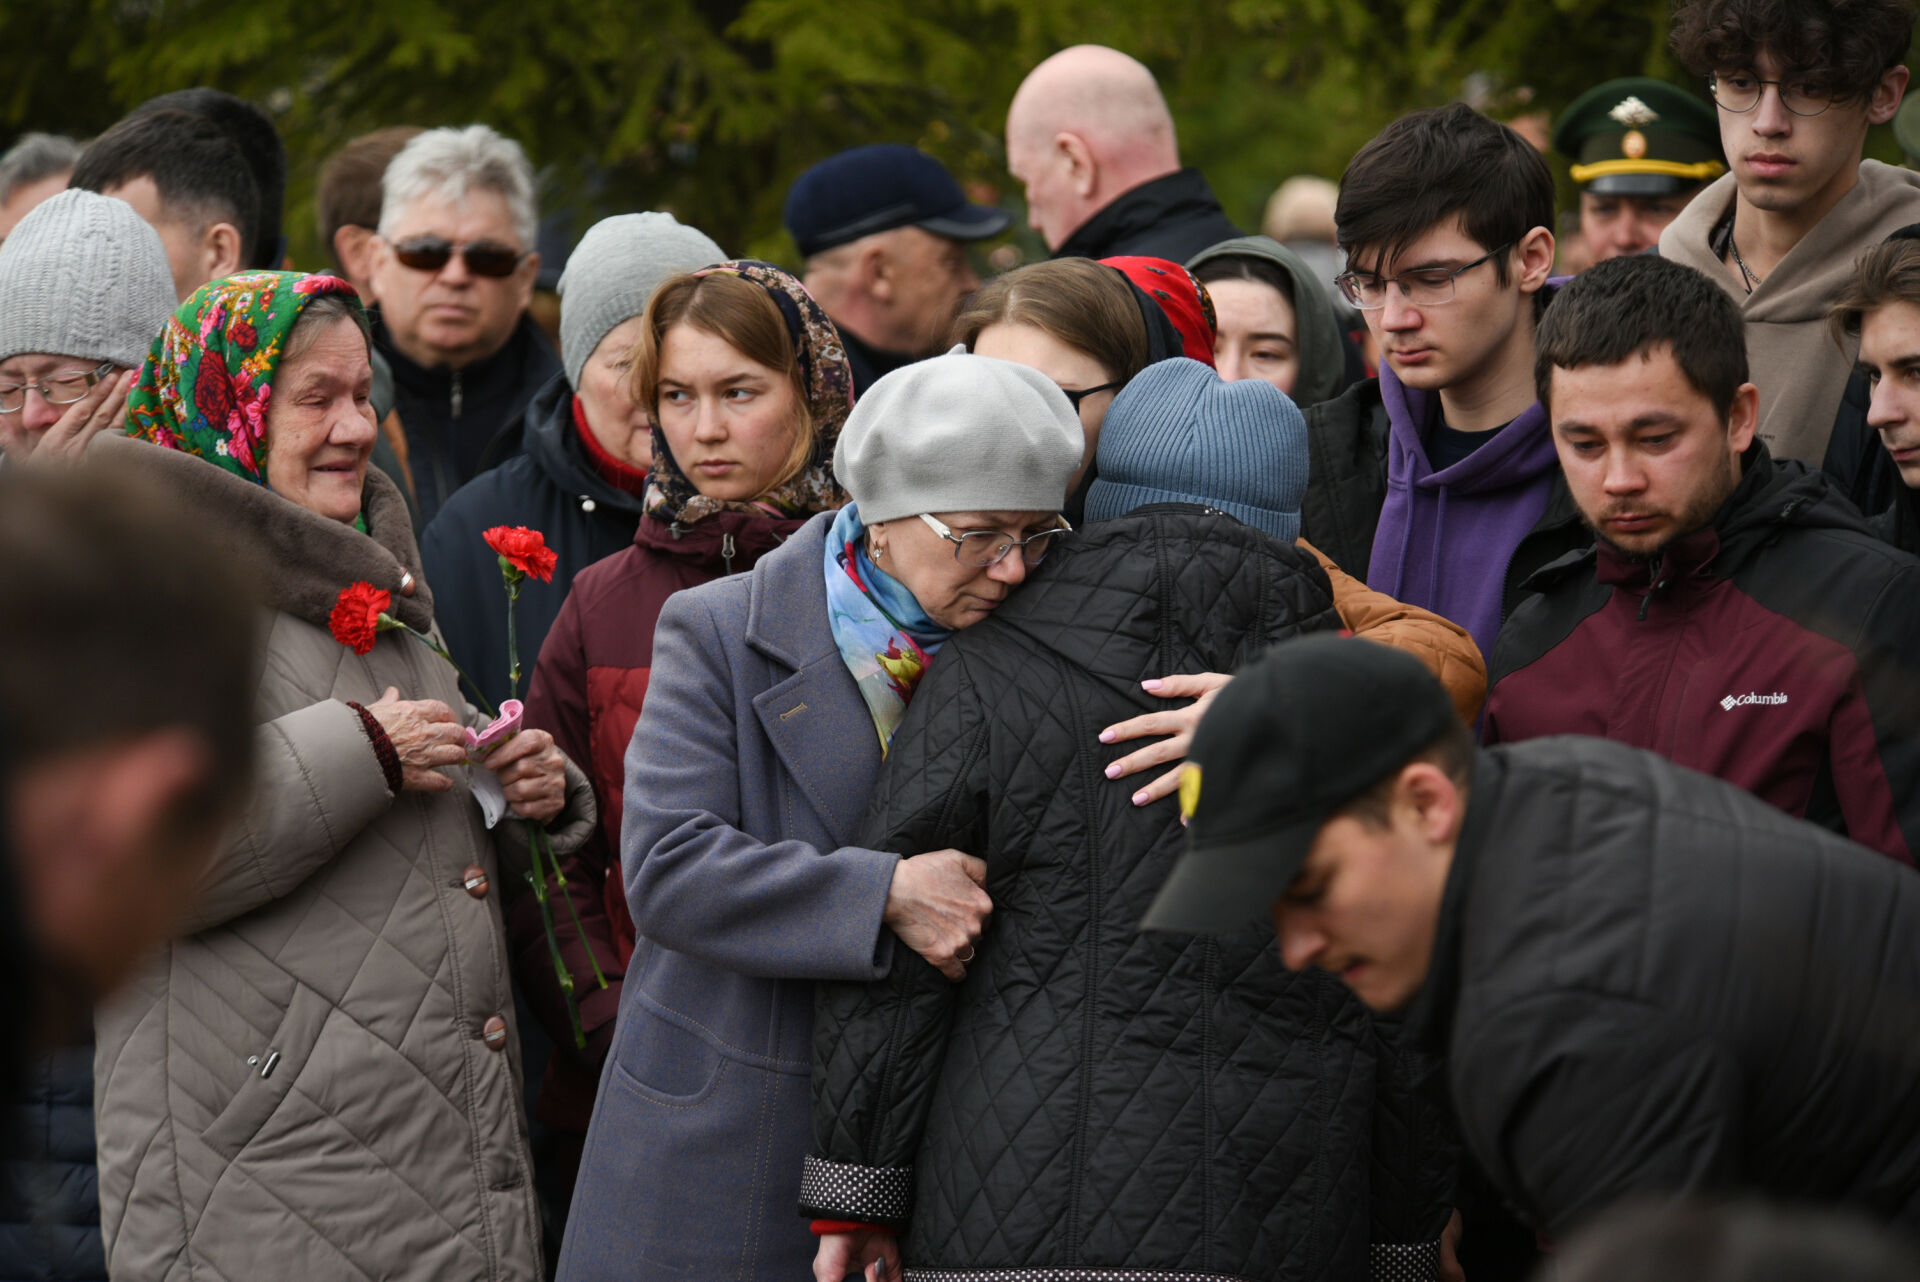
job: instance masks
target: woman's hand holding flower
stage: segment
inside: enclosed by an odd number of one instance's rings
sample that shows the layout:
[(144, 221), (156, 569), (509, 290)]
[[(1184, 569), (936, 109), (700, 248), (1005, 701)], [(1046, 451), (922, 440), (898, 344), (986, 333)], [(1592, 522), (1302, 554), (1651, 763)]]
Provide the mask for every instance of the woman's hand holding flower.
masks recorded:
[(547, 823), (563, 811), (566, 799), (565, 757), (547, 731), (523, 728), (495, 748), (484, 759), (484, 765), (495, 772), (505, 797), (517, 816), (539, 823)]
[(380, 699), (366, 708), (380, 723), (401, 762), (404, 790), (445, 793), (454, 787), (453, 779), (439, 770), (461, 764), (467, 760), (465, 730), (446, 703), (436, 700), (400, 700), (397, 688), (389, 686)]

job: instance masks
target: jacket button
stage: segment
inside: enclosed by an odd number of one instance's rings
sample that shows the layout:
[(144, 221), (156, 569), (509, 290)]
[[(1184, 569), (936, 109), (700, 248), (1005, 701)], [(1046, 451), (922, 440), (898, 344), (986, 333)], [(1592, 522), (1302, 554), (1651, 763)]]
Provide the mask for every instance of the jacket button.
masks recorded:
[(496, 1015), (487, 1020), (483, 1027), (482, 1040), (489, 1049), (497, 1052), (505, 1047), (507, 1040), (507, 1024), (502, 1016)]
[(490, 882), (485, 870), (480, 865), (470, 865), (464, 870), (462, 884), (467, 893), (475, 899), (483, 899), (488, 893)]

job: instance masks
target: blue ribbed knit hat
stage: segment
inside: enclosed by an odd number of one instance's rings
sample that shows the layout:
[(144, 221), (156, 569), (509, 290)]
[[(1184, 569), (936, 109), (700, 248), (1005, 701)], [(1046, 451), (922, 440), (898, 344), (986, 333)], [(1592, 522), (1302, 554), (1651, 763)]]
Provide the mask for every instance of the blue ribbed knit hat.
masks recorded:
[(1178, 358), (1152, 364), (1135, 377), (1116, 398), (1102, 423), (1097, 452), (1097, 475), (1084, 507), (1088, 520), (1114, 519), (1147, 504), (1173, 502), (1206, 505), (1290, 543), (1298, 537), (1301, 505), (1307, 484), (1308, 460), (1304, 418), (1292, 401), (1263, 379), (1222, 382), (1215, 371), (1192, 359)]

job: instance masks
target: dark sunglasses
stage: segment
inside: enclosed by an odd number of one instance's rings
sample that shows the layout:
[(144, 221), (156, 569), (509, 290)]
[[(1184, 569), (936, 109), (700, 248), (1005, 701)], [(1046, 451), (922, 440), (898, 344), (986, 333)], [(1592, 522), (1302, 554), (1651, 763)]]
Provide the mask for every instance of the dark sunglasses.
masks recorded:
[(500, 278), (510, 276), (527, 257), (525, 253), (509, 246), (483, 241), (455, 245), (442, 236), (422, 235), (395, 242), (393, 248), (396, 259), (408, 268), (428, 272), (437, 272), (446, 266), (456, 252), (461, 256), (468, 271), (478, 276)]

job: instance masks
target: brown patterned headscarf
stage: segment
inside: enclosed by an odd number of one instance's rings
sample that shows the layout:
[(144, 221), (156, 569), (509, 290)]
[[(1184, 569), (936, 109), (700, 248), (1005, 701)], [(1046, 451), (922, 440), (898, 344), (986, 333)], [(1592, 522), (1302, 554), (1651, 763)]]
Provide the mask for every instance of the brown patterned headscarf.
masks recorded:
[(836, 442), (852, 405), (852, 375), (840, 335), (835, 326), (795, 276), (769, 263), (738, 259), (694, 272), (696, 276), (724, 273), (739, 277), (763, 288), (779, 310), (796, 349), (814, 434), (813, 449), (806, 464), (789, 480), (753, 501), (725, 501), (703, 496), (677, 465), (658, 422), (652, 428), (653, 462), (644, 502), (646, 514), (654, 518), (687, 526), (723, 510), (766, 512), (771, 509), (788, 516), (801, 516), (842, 507), (849, 500), (834, 478), (832, 466)]

